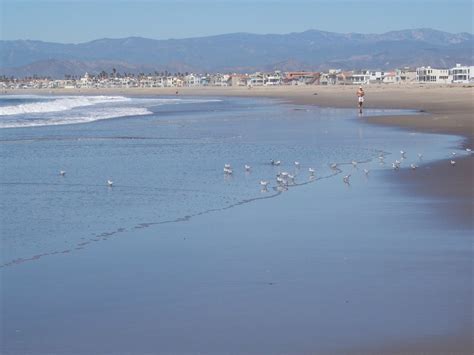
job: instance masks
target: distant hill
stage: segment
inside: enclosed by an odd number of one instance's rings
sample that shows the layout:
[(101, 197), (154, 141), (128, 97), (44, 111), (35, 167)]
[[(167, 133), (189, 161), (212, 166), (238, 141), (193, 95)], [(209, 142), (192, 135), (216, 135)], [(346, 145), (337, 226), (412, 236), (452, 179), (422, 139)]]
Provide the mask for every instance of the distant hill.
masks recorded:
[(110, 72), (114, 67), (118, 72), (145, 73), (157, 71), (182, 72), (244, 72), (279, 69), (288, 70), (322, 70), (330, 68), (340, 68), (344, 69), (363, 68), (386, 69), (398, 67), (427, 65), (449, 67), (456, 63), (473, 64), (473, 35), (469, 33), (452, 34), (431, 29), (416, 29), (387, 32), (383, 34), (364, 34), (352, 33), (344, 34), (312, 30), (299, 33), (262, 35), (246, 33), (238, 33), (196, 38), (182, 39), (157, 40), (135, 37), (120, 39), (101, 39), (79, 44), (66, 44), (27, 40), (0, 41), (0, 74), (17, 76), (46, 75), (57, 78), (67, 74), (78, 75), (86, 72), (97, 73), (103, 70)]

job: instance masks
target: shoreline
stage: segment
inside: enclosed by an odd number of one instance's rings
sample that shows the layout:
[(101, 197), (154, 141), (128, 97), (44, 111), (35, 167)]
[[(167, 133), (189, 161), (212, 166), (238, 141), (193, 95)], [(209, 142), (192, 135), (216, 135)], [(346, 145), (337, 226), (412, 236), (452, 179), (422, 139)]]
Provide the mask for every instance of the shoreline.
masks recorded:
[[(463, 138), (460, 149), (473, 148), (474, 144), (474, 87), (468, 86), (436, 85), (367, 85), (366, 91), (365, 109), (403, 109), (426, 113), (425, 115), (415, 114), (374, 116), (366, 118), (362, 117), (363, 123), (384, 126), (423, 133), (430, 133), (455, 135)], [(213, 96), (254, 97), (271, 98), (298, 105), (314, 105), (322, 107), (347, 108), (357, 109), (355, 86), (295, 86), (281, 87), (272, 87), (208, 87), (107, 89), (90, 89), (18, 90), (6, 92), (8, 94), (83, 95), (169, 96), (178, 97), (183, 95), (208, 97)], [(444, 216), (448, 211), (450, 216), (455, 216), (456, 226), (460, 223), (469, 228), (473, 228), (474, 174), (474, 155), (456, 158), (457, 165), (453, 168), (449, 163), (449, 158), (429, 165), (428, 169), (417, 169), (424, 173), (414, 174), (402, 168), (399, 174), (388, 176), (389, 179), (398, 179), (408, 192), (437, 199), (431, 206)]]
[[(430, 115), (382, 116), (362, 119), (360, 123), (388, 125), (404, 129), (436, 133), (453, 134), (464, 137), (463, 147), (472, 143), (472, 127), (473, 119), (469, 117), (471, 111), (470, 97), (472, 90), (466, 91), (467, 95), (462, 94), (461, 109), (452, 106), (460, 103), (454, 99), (458, 93), (446, 93), (449, 88), (429, 88), (429, 95), (420, 98), (415, 95), (409, 99), (410, 93), (400, 93), (383, 88), (371, 88), (366, 89), (369, 98), (367, 108), (394, 108), (426, 111)], [(395, 173), (388, 171), (383, 173), (384, 179), (393, 180), (397, 193), (407, 193), (427, 197), (428, 202), (442, 218), (448, 220), (454, 235), (460, 223), (472, 229), (472, 177), (473, 173), (472, 156), (456, 159), (459, 163), (454, 167), (450, 166), (448, 158), (422, 166), (415, 173), (405, 168)], [(354, 87), (332, 88), (321, 90), (317, 86), (308, 88), (290, 88), (289, 93), (278, 89), (240, 91), (223, 89), (203, 90), (181, 90), (179, 95), (208, 96), (226, 96), (265, 97), (277, 99), (294, 104), (349, 108), (353, 107), (356, 111)], [(364, 349), (364, 353), (404, 354), (409, 353), (450, 353), (463, 354), (472, 352), (472, 343), (469, 343), (469, 332), (452, 335), (432, 336), (400, 344), (389, 343)], [(76, 91), (75, 94), (107, 94), (135, 96), (140, 95), (175, 95), (170, 89), (165, 92), (153, 90), (137, 92), (110, 91), (92, 92)], [(447, 99), (447, 107), (438, 107), (438, 102), (426, 102), (440, 97)], [(442, 118), (448, 113), (454, 120)], [(74, 94), (69, 91), (55, 94)], [(445, 267), (440, 261), (436, 267)], [(456, 112), (451, 116), (450, 107)], [(472, 332), (472, 323), (467, 331)], [(473, 253), (468, 250), (463, 251), (467, 253)], [(433, 107), (433, 113), (428, 110)]]

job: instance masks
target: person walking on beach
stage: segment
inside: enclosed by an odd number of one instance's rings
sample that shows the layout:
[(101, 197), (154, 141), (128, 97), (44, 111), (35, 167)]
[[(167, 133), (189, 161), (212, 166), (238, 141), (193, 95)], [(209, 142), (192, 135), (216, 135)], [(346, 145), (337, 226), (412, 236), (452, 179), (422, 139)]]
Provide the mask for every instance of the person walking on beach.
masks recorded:
[(362, 110), (364, 99), (365, 93), (362, 87), (363, 86), (359, 86), (359, 88), (356, 94), (358, 98), (358, 101), (359, 113), (362, 114)]

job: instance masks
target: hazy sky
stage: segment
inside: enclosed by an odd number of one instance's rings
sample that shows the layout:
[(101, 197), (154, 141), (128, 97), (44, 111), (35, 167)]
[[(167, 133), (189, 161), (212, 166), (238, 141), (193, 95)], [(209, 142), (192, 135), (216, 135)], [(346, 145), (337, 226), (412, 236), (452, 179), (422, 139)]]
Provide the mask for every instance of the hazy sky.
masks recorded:
[(136, 36), (159, 39), (192, 37), (235, 32), (270, 33), (280, 33), (299, 32), (309, 29), (317, 29), (336, 32), (380, 33), (400, 29), (427, 27), (452, 32), (473, 32), (473, 8), (474, 0), (153, 0), (0, 0), (0, 38), (5, 39), (32, 39), (61, 42), (82, 42), (104, 37), (113, 38)]

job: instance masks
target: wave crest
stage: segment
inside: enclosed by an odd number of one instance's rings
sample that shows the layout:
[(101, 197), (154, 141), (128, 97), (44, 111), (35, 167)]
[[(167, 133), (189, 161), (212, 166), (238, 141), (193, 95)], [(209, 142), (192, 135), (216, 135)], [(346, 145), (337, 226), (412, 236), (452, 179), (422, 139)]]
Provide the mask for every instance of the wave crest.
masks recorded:
[(0, 116), (7, 116), (20, 114), (37, 113), (42, 113), (66, 111), (78, 107), (90, 106), (103, 103), (123, 102), (130, 101), (130, 99), (122, 96), (73, 96), (69, 97), (60, 97), (53, 100), (43, 101), (23, 104), (17, 105), (0, 107)]

